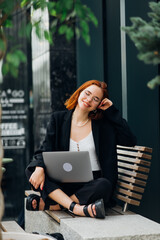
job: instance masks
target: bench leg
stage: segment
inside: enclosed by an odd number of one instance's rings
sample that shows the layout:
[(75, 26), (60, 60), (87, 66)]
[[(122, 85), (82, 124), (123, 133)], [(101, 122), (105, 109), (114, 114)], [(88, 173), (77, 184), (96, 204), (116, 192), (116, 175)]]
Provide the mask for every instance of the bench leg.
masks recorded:
[(125, 212), (128, 210), (128, 203), (125, 203), (123, 207), (122, 211)]

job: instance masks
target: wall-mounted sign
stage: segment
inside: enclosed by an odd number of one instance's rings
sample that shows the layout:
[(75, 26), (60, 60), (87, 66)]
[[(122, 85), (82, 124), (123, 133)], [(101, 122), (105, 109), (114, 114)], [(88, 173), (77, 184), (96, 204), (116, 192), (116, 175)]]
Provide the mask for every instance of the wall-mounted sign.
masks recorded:
[(25, 121), (27, 118), (27, 113), (25, 109), (25, 92), (21, 89), (11, 89), (9, 88), (4, 90), (0, 91), (0, 95), (2, 110), (2, 116), (1, 131), (2, 141), (4, 149), (18, 149), (25, 148), (26, 146), (26, 132)]

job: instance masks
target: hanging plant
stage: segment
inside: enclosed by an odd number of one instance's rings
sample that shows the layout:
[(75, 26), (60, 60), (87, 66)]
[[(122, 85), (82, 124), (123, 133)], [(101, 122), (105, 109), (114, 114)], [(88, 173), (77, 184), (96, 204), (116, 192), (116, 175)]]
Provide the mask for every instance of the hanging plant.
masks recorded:
[[(151, 19), (150, 21), (146, 21), (139, 17), (131, 17), (130, 19), (132, 23), (132, 25), (131, 26), (123, 27), (122, 28), (128, 35), (130, 38), (134, 43), (139, 52), (137, 56), (139, 60), (143, 61), (146, 64), (151, 64), (156, 65), (160, 64), (160, 2), (156, 3), (157, 2), (151, 2), (150, 1), (149, 6), (152, 11), (148, 13), (148, 15)], [(160, 75), (158, 75), (155, 77), (147, 83), (147, 85), (150, 89), (154, 89), (157, 85), (160, 85)]]

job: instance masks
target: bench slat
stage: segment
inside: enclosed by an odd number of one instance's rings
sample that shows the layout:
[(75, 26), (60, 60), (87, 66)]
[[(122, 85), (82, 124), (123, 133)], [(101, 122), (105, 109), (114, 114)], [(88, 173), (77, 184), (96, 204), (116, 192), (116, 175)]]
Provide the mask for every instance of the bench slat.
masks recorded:
[(123, 182), (118, 181), (118, 185), (121, 187), (134, 191), (142, 193), (144, 193), (144, 188), (138, 187), (131, 184), (127, 184)]
[(151, 169), (143, 167), (142, 167), (138, 165), (130, 164), (119, 162), (118, 161), (118, 166), (123, 167), (125, 168), (134, 170), (146, 173), (149, 173), (149, 170)]
[(152, 157), (151, 155), (146, 154), (142, 152), (136, 152), (124, 150), (121, 150), (117, 149), (117, 153), (122, 155), (133, 156), (140, 158), (149, 159), (153, 158)]
[(116, 196), (118, 199), (130, 204), (138, 206), (140, 205), (140, 201), (135, 200), (128, 198), (130, 197), (125, 197), (119, 194), (116, 194)]
[(66, 213), (64, 210), (60, 211), (55, 211), (45, 210), (46, 213), (50, 216), (56, 221), (57, 221), (59, 224), (62, 219), (71, 218), (76, 217), (72, 214), (73, 215), (69, 214), (68, 210)]
[(141, 146), (128, 147), (126, 146), (117, 145), (117, 148), (124, 149), (129, 149), (127, 150), (131, 149), (129, 150), (135, 150), (147, 152), (152, 153), (152, 148)]
[(141, 180), (136, 179), (132, 177), (129, 177), (122, 175), (119, 173), (118, 175), (118, 179), (121, 180), (131, 183), (133, 183), (137, 185), (144, 186), (145, 187), (146, 186), (146, 182)]
[(122, 188), (117, 188), (117, 192), (120, 193), (121, 193), (134, 198), (140, 200), (142, 199), (142, 195), (134, 193), (134, 192), (127, 190), (126, 190)]
[(139, 164), (150, 167), (151, 163), (151, 162), (140, 159), (135, 158), (127, 157), (120, 155), (119, 156), (118, 154), (117, 159), (120, 160), (128, 162), (131, 162), (137, 164)]
[(131, 171), (126, 170), (119, 168), (118, 169), (118, 173), (122, 173), (130, 176), (135, 177), (146, 180), (148, 179), (148, 176), (143, 174)]

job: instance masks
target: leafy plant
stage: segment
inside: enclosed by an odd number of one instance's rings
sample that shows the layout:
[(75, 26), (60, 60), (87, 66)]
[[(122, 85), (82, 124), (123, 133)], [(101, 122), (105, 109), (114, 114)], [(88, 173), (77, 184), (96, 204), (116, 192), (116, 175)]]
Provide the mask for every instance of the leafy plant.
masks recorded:
[[(14, 28), (13, 17), (13, 13), (18, 10), (32, 9), (31, 17), (29, 14), (27, 25), (22, 23), (22, 26), (18, 33), (18, 37), (28, 37), (30, 40), (31, 32), (33, 29), (39, 39), (45, 39), (51, 44), (53, 44), (53, 40), (52, 35), (56, 32), (61, 35), (64, 35), (69, 42), (76, 34), (77, 38), (82, 37), (86, 44), (90, 44), (89, 24), (91, 21), (95, 26), (99, 25), (97, 19), (94, 14), (89, 7), (81, 2), (81, 0), (58, 0), (54, 1), (40, 0), (21, 0), (17, 1), (11, 0), (0, 0), (0, 58), (5, 60), (3, 64), (2, 71), (3, 75), (9, 73), (14, 77), (18, 77), (18, 68), (21, 63), (27, 61), (26, 56), (20, 48), (20, 46), (15, 46), (9, 51), (7, 51), (7, 44), (8, 40), (5, 34), (5, 29), (9, 29)], [(33, 12), (39, 10), (44, 11), (47, 10), (52, 19), (49, 30), (42, 27), (43, 20), (41, 14), (37, 19), (32, 18)]]
[[(137, 58), (147, 64), (151, 64), (156, 65), (160, 64), (160, 2), (156, 3), (157, 2), (151, 2), (150, 1), (149, 6), (152, 11), (148, 13), (148, 15), (151, 19), (150, 21), (146, 21), (139, 17), (131, 17), (130, 19), (132, 23), (132, 25), (128, 27), (123, 27), (122, 29), (128, 34), (130, 38), (134, 43), (139, 52)], [(160, 75), (159, 75), (154, 78), (148, 82), (147, 86), (151, 89), (153, 89), (158, 85), (160, 85)]]

